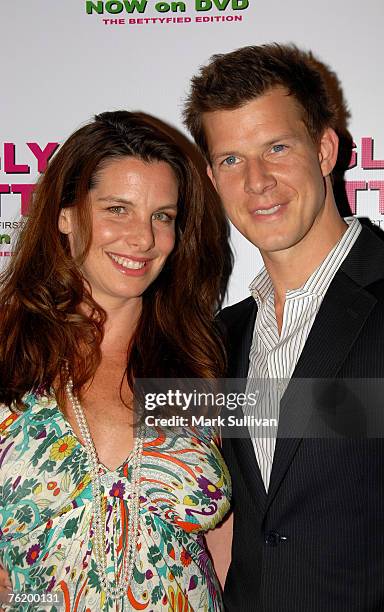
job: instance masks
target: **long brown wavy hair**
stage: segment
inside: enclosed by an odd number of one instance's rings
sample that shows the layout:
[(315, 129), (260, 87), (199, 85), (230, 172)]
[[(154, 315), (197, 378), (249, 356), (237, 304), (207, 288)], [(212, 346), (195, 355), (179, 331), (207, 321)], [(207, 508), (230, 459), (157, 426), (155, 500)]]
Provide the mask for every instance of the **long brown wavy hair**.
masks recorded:
[[(82, 276), (81, 265), (87, 254), (92, 240), (90, 208), (87, 195), (95, 183), (98, 171), (108, 162), (121, 157), (132, 156), (146, 162), (163, 161), (170, 165), (177, 177), (179, 194), (175, 247), (158, 278), (149, 286), (143, 295), (142, 311), (128, 349), (126, 376), (132, 390), (134, 378), (161, 377), (219, 377), (225, 372), (225, 355), (222, 343), (213, 323), (214, 314), (223, 299), (232, 265), (232, 257), (228, 241), (229, 230), (222, 208), (213, 191), (204, 185), (202, 176), (187, 153), (166, 130), (144, 115), (125, 111), (104, 112), (69, 137), (50, 162), (36, 189), (29, 216), (19, 237), (15, 255), (0, 280), (0, 402), (22, 408), (24, 395), (30, 391), (49, 392), (54, 386), (60, 403), (69, 372), (77, 395), (93, 377), (101, 359), (100, 347), (106, 314), (92, 297), (91, 290)], [(78, 226), (81, 230), (82, 251), (75, 261), (71, 255), (68, 237), (57, 230), (60, 210), (65, 207), (74, 207)], [(86, 305), (87, 316), (79, 304)]]

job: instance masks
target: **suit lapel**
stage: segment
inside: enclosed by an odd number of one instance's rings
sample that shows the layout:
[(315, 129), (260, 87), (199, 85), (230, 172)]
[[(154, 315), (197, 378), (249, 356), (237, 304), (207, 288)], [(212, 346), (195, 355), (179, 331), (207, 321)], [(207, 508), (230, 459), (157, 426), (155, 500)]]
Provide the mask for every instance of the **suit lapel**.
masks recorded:
[(340, 269), (335, 276), (322, 303), (290, 382), (281, 402), (278, 434), (275, 451), (266, 510), (271, 503), (294, 457), (306, 428), (310, 414), (308, 403), (307, 385), (300, 383), (300, 379), (322, 379), (334, 377), (342, 365), (376, 302), (375, 298), (355, 282)]
[[(230, 386), (236, 389), (237, 394), (245, 392), (246, 381), (249, 367), (249, 359), (257, 311), (256, 301), (252, 297), (247, 305), (248, 307), (238, 326), (231, 330), (231, 349), (229, 373), (230, 378), (235, 380), (229, 380)], [(237, 430), (238, 437), (231, 439), (232, 449), (236, 456), (247, 486), (253, 496), (259, 512), (263, 512), (266, 496), (265, 487), (262, 478), (252, 442), (250, 438), (248, 428), (244, 427), (241, 431)], [(244, 415), (239, 407), (235, 416), (241, 417)]]
[(256, 302), (252, 297), (245, 301), (243, 312), (240, 314), (239, 319), (228, 331), (228, 340), (227, 344), (229, 347), (228, 362), (229, 360), (228, 374), (228, 378), (233, 378), (246, 379), (248, 373), (249, 361), (249, 355), (252, 342), (254, 326), (256, 318), (257, 310)]

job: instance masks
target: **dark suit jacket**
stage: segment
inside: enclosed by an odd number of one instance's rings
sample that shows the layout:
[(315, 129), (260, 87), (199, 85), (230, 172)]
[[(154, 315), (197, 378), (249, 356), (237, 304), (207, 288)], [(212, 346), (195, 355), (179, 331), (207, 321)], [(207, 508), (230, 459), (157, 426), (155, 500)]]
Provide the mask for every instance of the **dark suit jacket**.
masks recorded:
[[(312, 439), (300, 437), (277, 438), (269, 491), (266, 495), (251, 439), (223, 439), (223, 452), (233, 478), (234, 534), (231, 564), (226, 582), (224, 598), (227, 612), (384, 612), (384, 443), (381, 437), (346, 436), (339, 432), (337, 436)], [(333, 280), (323, 301), (280, 407), (279, 433), (288, 427), (292, 414), (300, 414), (302, 403), (293, 390), (296, 379), (305, 378), (338, 380), (360, 378), (384, 378), (384, 244), (369, 228), (363, 227), (361, 234)], [(247, 377), (249, 354), (257, 308), (252, 297), (222, 311), (220, 318), (227, 335), (230, 377)], [(380, 408), (384, 414), (384, 397), (379, 397)], [(303, 434), (309, 422), (303, 415)], [(333, 393), (326, 395), (329, 405), (333, 402)], [(363, 412), (370, 407), (357, 402)]]

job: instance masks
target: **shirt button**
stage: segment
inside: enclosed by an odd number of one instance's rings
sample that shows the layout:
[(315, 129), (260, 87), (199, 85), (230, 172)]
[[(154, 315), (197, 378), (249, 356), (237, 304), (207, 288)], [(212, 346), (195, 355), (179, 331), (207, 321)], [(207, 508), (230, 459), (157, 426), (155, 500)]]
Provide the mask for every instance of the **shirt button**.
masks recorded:
[(282, 542), (287, 540), (287, 536), (281, 536), (278, 532), (274, 531), (271, 531), (267, 533), (265, 537), (265, 541), (266, 545), (275, 547)]

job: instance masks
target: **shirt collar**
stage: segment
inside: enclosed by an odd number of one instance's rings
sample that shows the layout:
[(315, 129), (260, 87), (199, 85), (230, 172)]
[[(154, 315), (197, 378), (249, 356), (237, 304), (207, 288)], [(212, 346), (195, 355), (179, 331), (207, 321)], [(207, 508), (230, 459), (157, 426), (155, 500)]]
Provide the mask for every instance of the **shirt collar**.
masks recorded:
[(258, 304), (259, 305), (267, 300), (269, 296), (273, 291), (273, 285), (270, 277), (265, 267), (263, 267), (260, 272), (255, 278), (250, 285), (249, 289), (252, 295)]

